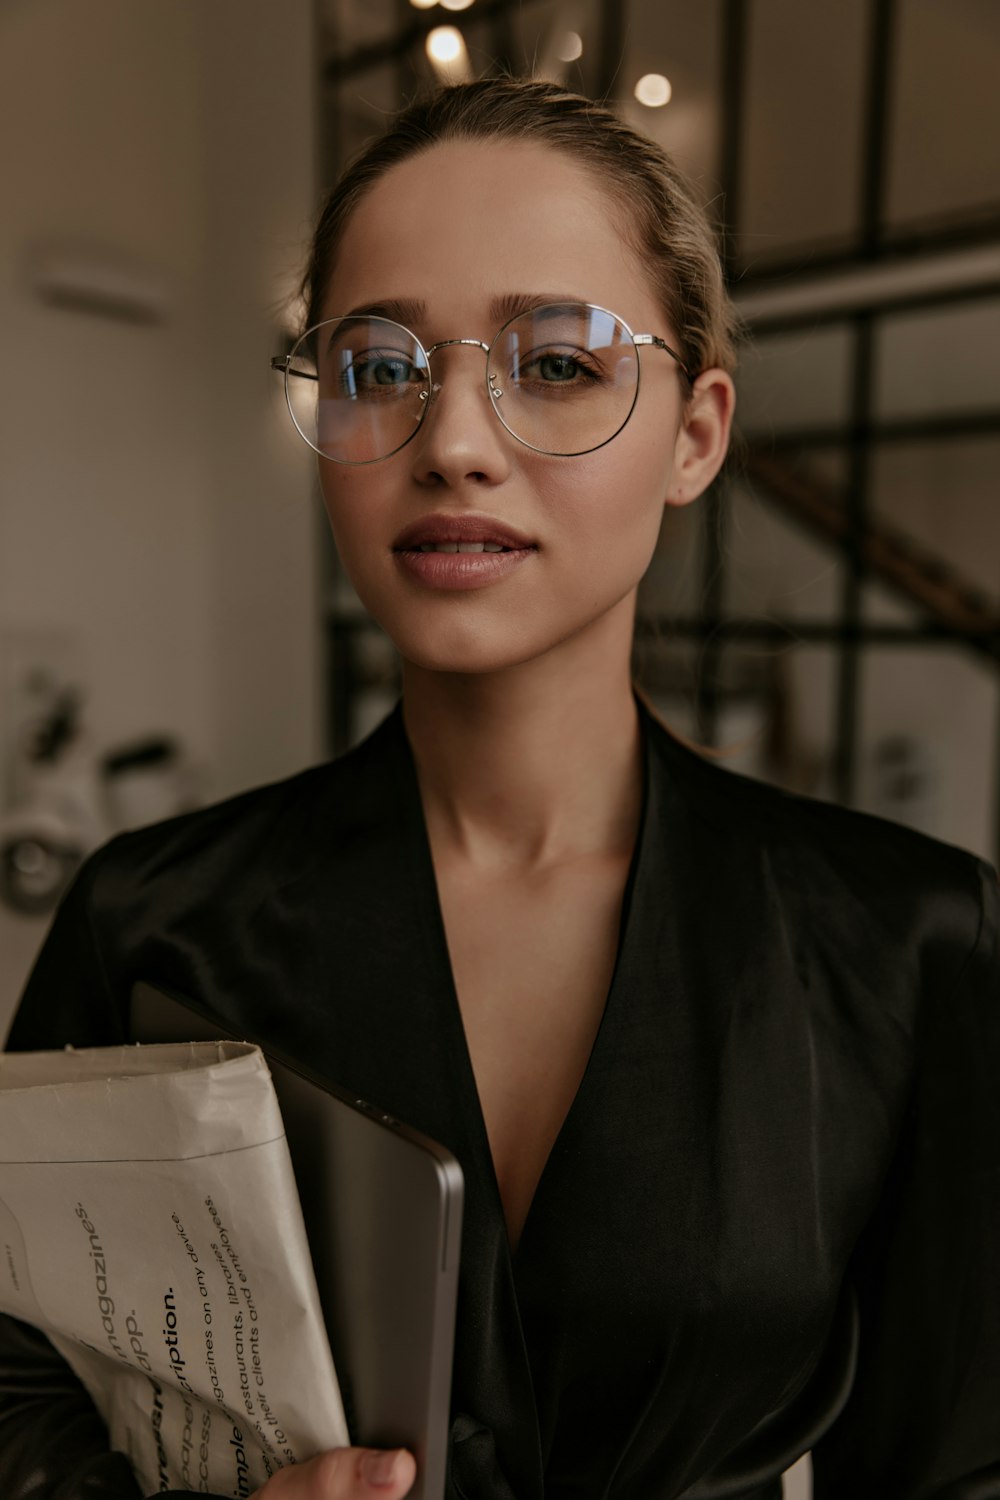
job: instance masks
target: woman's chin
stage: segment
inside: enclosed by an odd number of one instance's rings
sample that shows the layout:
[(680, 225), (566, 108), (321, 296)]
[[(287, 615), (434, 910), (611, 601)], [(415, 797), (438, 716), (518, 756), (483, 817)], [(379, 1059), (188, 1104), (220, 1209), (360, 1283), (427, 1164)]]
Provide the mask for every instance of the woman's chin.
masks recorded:
[(535, 658), (535, 653), (522, 654), (484, 648), (468, 648), (415, 646), (410, 643), (397, 643), (397, 648), (406, 665), (421, 671), (449, 675), (483, 676), (508, 671), (526, 664)]
[(564, 613), (532, 621), (513, 612), (474, 622), (453, 617), (449, 622), (390, 618), (387, 611), (377, 621), (396, 647), (404, 663), (424, 672), (482, 677), (531, 667), (562, 672), (589, 661), (593, 665), (613, 654), (629, 654), (634, 603), (631, 594), (624, 599), (613, 598), (600, 610), (580, 611), (578, 617)]
[(554, 640), (528, 638), (524, 633), (511, 630), (484, 630), (480, 632), (458, 632), (453, 629), (417, 630), (394, 630), (390, 621), (379, 622), (391, 639), (405, 664), (417, 670), (442, 674), (479, 676), (510, 671), (546, 656), (557, 644)]

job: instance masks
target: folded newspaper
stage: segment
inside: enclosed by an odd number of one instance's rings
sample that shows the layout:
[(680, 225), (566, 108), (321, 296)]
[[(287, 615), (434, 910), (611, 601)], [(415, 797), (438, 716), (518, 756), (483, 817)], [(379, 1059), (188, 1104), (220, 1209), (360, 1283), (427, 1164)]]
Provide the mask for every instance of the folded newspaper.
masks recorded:
[(243, 1042), (209, 1042), (0, 1055), (0, 1309), (42, 1329), (80, 1377), (108, 1426), (111, 1444), (128, 1455), (145, 1495), (179, 1489), (248, 1497), (275, 1471), (349, 1440), (339, 1389), (321, 1312), (288, 1147), (267, 1065), (259, 1049)]

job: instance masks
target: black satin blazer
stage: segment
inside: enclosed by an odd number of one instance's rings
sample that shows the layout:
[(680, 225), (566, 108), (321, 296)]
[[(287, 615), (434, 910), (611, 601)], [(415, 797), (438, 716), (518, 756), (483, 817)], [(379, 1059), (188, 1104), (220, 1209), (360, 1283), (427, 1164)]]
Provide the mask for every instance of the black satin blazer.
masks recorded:
[[(546, 1166), (516, 1253), (511, 1255), (451, 972), (417, 781), (399, 707), (363, 745), (339, 761), (194, 814), (117, 839), (90, 860), (57, 916), (9, 1038), (16, 1049), (112, 1043), (124, 1037), (129, 988), (140, 977), (197, 997), (233, 1026), (279, 1037), (283, 1048), (447, 1145), (463, 1163), (467, 1195), (454, 1382), (452, 1500), (707, 1500), (781, 1495), (779, 1473), (812, 1447), (816, 1500), (1000, 1500), (1000, 954), (995, 876), (969, 856), (890, 824), (784, 794), (719, 769), (682, 746), (640, 705), (646, 748), (646, 792), (606, 1011), (583, 1080)], [(0, 1354), (0, 1490), (5, 1500), (135, 1496), (135, 1486), (64, 1367), (35, 1334), (8, 1321)]]

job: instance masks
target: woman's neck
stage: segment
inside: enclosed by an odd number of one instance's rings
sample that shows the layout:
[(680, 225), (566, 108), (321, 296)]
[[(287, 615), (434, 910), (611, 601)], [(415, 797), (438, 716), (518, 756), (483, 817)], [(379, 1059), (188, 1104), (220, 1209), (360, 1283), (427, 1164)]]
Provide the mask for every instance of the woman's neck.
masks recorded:
[(627, 651), (610, 654), (607, 661), (566, 662), (573, 655), (572, 642), (542, 659), (496, 673), (446, 674), (404, 664), (403, 718), (414, 756), (430, 838), (436, 856), (456, 857), (490, 873), (527, 871), (582, 857), (628, 857), (637, 831), (642, 793), (642, 738), (630, 677)]

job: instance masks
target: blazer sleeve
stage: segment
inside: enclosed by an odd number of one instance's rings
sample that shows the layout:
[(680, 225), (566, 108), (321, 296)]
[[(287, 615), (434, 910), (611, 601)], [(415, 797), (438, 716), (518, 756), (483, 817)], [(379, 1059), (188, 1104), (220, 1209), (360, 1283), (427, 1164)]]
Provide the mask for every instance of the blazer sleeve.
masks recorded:
[[(906, 1122), (880, 1205), (856, 1250), (853, 1268), (860, 1316), (859, 1361), (850, 1398), (838, 1419), (813, 1449), (813, 1500), (1000, 1500), (1000, 908), (995, 872), (978, 864), (979, 920), (973, 943), (940, 936), (931, 943), (936, 974), (946, 971), (938, 950), (952, 948), (951, 983), (928, 984), (917, 1017), (913, 1090)], [(951, 935), (962, 928), (958, 897), (940, 896), (937, 914)]]
[[(107, 1431), (85, 1388), (41, 1331), (0, 1313), (0, 1495), (5, 1500), (140, 1500), (140, 1490), (126, 1457), (110, 1448)], [(10, 1050), (40, 1050), (66, 1045), (103, 1045), (123, 1040), (123, 1019), (117, 1012), (94, 933), (89, 895), (93, 866), (86, 866), (61, 905), (33, 971), (8, 1038)]]

